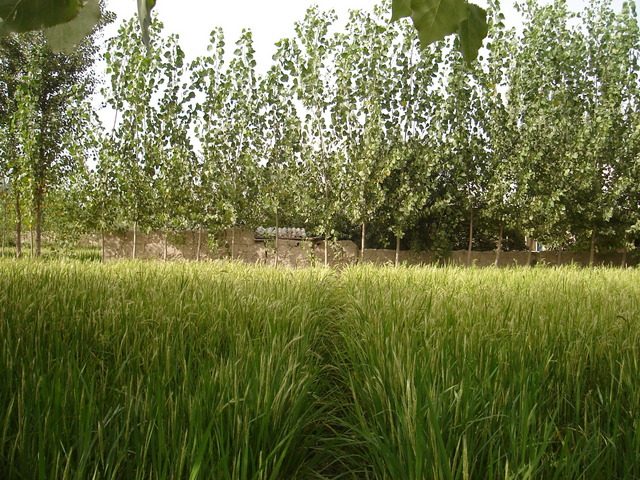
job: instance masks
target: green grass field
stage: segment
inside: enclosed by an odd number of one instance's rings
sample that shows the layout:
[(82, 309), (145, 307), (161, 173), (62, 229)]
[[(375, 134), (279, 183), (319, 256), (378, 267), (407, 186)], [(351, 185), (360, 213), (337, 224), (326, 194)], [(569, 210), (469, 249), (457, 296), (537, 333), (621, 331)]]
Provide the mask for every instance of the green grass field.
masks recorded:
[(317, 269), (295, 270), (244, 266), (233, 263), (181, 264), (10, 260), (0, 262), (0, 479), (291, 479), (302, 478), (389, 479), (640, 479), (640, 269), (517, 269), (405, 268), (354, 267), (341, 270)]

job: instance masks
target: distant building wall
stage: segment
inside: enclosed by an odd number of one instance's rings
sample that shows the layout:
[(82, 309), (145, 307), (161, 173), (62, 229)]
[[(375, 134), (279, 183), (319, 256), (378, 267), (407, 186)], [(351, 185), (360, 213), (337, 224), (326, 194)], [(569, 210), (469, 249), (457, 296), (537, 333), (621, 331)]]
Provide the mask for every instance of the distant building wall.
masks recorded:
[[(190, 231), (167, 234), (167, 260), (197, 260), (199, 243), (199, 260), (231, 258), (249, 263), (274, 264), (293, 267), (320, 265), (324, 263), (324, 241), (315, 239), (279, 239), (276, 255), (275, 239), (257, 239), (253, 230), (241, 229), (228, 229), (218, 234), (211, 234), (206, 231)], [(562, 265), (575, 264), (585, 266), (589, 265), (589, 252), (550, 251), (536, 252), (501, 252), (498, 266), (503, 267), (543, 263), (549, 265)], [(467, 250), (452, 251), (448, 258), (440, 259), (432, 252), (399, 251), (399, 262), (411, 265), (445, 263), (467, 265)], [(165, 235), (161, 232), (151, 232), (147, 234), (138, 231), (136, 238), (136, 259), (164, 259)], [(133, 231), (120, 234), (105, 234), (105, 255), (107, 259), (119, 259), (132, 258), (133, 248)], [(358, 263), (361, 253), (353, 241), (329, 242), (328, 259), (330, 265)], [(637, 261), (619, 252), (597, 253), (593, 264), (611, 266), (636, 265)], [(364, 249), (364, 262), (381, 265), (395, 263), (396, 250), (384, 249)], [(470, 264), (479, 267), (494, 266), (496, 253), (472, 251)]]
[[(198, 241), (200, 245), (200, 260), (231, 258), (249, 263), (276, 264), (294, 267), (301, 267), (322, 264), (324, 260), (324, 244), (323, 240), (301, 239), (279, 239), (277, 253), (275, 246), (275, 239), (256, 239), (253, 231), (244, 229), (228, 229), (218, 235), (207, 232), (188, 231), (167, 235), (167, 260), (196, 260), (198, 256)], [(148, 233), (136, 232), (136, 259), (164, 259), (165, 235), (161, 232), (152, 232)], [(105, 255), (107, 259), (125, 259), (133, 257), (133, 231), (118, 234), (105, 234)], [(330, 265), (356, 263), (358, 256), (358, 249), (352, 241), (329, 242), (328, 259)]]
[[(167, 259), (174, 260), (195, 260), (198, 255), (198, 232), (169, 233), (167, 237)], [(151, 232), (147, 234), (137, 231), (136, 238), (136, 259), (162, 259), (164, 254), (165, 235), (160, 232)], [(105, 234), (105, 258), (110, 259), (130, 259), (133, 255), (133, 230), (124, 233), (112, 234)], [(206, 231), (200, 233), (200, 259), (205, 260), (221, 258), (221, 254), (212, 253), (209, 248), (209, 237)]]
[[(400, 263), (405, 263), (413, 265), (426, 264), (431, 264), (437, 261), (436, 255), (432, 252), (418, 252), (401, 250), (398, 254), (398, 259)], [(365, 262), (381, 265), (382, 264), (395, 264), (396, 252), (397, 251), (389, 249), (365, 249), (363, 258)]]

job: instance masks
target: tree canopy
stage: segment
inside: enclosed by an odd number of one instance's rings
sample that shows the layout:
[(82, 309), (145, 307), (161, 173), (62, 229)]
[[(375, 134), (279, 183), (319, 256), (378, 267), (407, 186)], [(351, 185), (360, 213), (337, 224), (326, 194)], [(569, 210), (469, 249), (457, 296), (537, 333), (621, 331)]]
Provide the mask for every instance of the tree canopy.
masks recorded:
[[(637, 248), (639, 226), (639, 34), (634, 3), (626, 3), (618, 12), (606, 1), (596, 0), (581, 12), (571, 12), (563, 2), (542, 6), (530, 1), (521, 5), (525, 23), (520, 33), (507, 27), (495, 1), (487, 9), (487, 47), (474, 63), (466, 60), (460, 36), (451, 36), (424, 47), (412, 24), (405, 20), (389, 23), (390, 1), (368, 11), (354, 11), (343, 31), (334, 31), (335, 14), (312, 7), (296, 25), (295, 34), (278, 42), (272, 64), (264, 71), (257, 70), (252, 34), (246, 30), (230, 49), (220, 29), (213, 29), (207, 54), (187, 63), (178, 38), (165, 36), (157, 18), (149, 25), (150, 45), (145, 48), (135, 19), (125, 22), (105, 53), (109, 77), (103, 93), (116, 114), (113, 126), (106, 130), (94, 122), (95, 113), (72, 107), (60, 122), (76, 118), (73, 130), (87, 132), (55, 157), (58, 163), (70, 155), (92, 159), (82, 172), (77, 161), (55, 171), (63, 190), (47, 186), (46, 228), (59, 229), (69, 220), (77, 230), (159, 229), (167, 234), (181, 229), (216, 230), (233, 226), (286, 225), (306, 228), (311, 234), (325, 239), (325, 253), (335, 238), (353, 238), (364, 248), (387, 246), (444, 251), (461, 249), (522, 249), (534, 239), (549, 247), (597, 250)], [(39, 144), (37, 136), (11, 132), (29, 132), (37, 117), (21, 72), (28, 71), (30, 59), (21, 54), (21, 36), (2, 37), (3, 64), (0, 100), (3, 187), (4, 211), (13, 211), (6, 227), (16, 226), (21, 213), (8, 205), (23, 202), (35, 175), (10, 158), (23, 158)], [(67, 214), (84, 210), (92, 215)]]

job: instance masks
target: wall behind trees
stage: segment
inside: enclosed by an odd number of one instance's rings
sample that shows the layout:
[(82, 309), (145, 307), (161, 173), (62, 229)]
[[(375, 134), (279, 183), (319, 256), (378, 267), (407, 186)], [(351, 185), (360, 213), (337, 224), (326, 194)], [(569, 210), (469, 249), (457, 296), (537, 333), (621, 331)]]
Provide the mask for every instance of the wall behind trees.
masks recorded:
[[(183, 231), (172, 235), (168, 238), (161, 232), (138, 233), (135, 237), (137, 258), (147, 260), (199, 261), (222, 260), (233, 260), (253, 264), (277, 265), (287, 267), (306, 267), (324, 264), (324, 241), (318, 238), (298, 239), (280, 239), (277, 248), (274, 238), (256, 238), (254, 230), (238, 229), (227, 229), (221, 232)], [(548, 265), (573, 265), (583, 266), (594, 265), (624, 267), (638, 265), (638, 260), (620, 252), (597, 253), (591, 262), (589, 252), (566, 252), (556, 251), (534, 252), (513, 251), (501, 253), (496, 263), (497, 252), (481, 252), (473, 251), (470, 265), (478, 267), (497, 267)], [(467, 250), (454, 250), (443, 256), (435, 252), (419, 252), (403, 249), (399, 253), (392, 249), (366, 249), (362, 253), (353, 241), (343, 240), (331, 242), (328, 258), (328, 265), (348, 265), (361, 262), (382, 265), (388, 264), (427, 265), (443, 264), (466, 265), (468, 260)], [(130, 259), (134, 250), (134, 234), (132, 231), (105, 235), (105, 260)]]

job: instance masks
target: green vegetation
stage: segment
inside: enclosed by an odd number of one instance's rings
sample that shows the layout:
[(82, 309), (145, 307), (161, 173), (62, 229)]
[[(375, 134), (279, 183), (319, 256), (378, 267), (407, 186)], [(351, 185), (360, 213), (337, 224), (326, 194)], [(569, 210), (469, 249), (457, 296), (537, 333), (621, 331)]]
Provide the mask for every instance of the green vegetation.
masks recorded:
[[(497, 0), (488, 1), (486, 47), (475, 62), (466, 62), (476, 42), (466, 38), (484, 32), (466, 23), (457, 33), (421, 49), (420, 37), (408, 19), (390, 23), (392, 13), (422, 23), (429, 6), (454, 2), (478, 20), (485, 16), (463, 0), (387, 0), (367, 11), (353, 11), (340, 31), (335, 13), (310, 7), (289, 36), (277, 42), (270, 65), (258, 65), (252, 33), (247, 29), (232, 42), (213, 24), (206, 55), (189, 59), (176, 36), (166, 34), (158, 17), (148, 21), (149, 48), (144, 46), (137, 18), (121, 23), (117, 35), (105, 42), (106, 77), (101, 93), (110, 110), (105, 126), (88, 100), (95, 87), (91, 66), (98, 55), (94, 33), (71, 55), (51, 54), (41, 33), (0, 35), (0, 235), (19, 246), (26, 232), (33, 230), (37, 240), (42, 236), (128, 231), (163, 231), (166, 237), (183, 230), (220, 230), (231, 227), (296, 226), (326, 240), (351, 239), (363, 247), (429, 250), (445, 256), (450, 250), (497, 250), (526, 250), (535, 240), (552, 249), (598, 252), (624, 250), (632, 254), (640, 252), (640, 140), (640, 32), (635, 2), (614, 5), (610, 0), (592, 0), (579, 12), (572, 12), (562, 0), (543, 6), (532, 0), (518, 4), (523, 28), (507, 25)], [(454, 28), (447, 23), (436, 37)], [(110, 20), (107, 14), (96, 29)]]
[[(101, 250), (99, 246), (94, 246), (88, 245), (78, 246), (52, 243), (46, 244), (42, 247), (40, 258), (50, 260), (71, 260), (90, 261), (97, 262), (101, 261)], [(16, 258), (16, 250), (12, 247), (7, 247), (0, 250), (0, 257), (9, 258)], [(26, 243), (22, 246), (27, 253), (31, 251), (31, 244)]]
[(66, 261), (0, 260), (0, 474), (1, 478), (175, 478), (268, 479), (291, 478), (442, 479), (489, 478), (493, 479), (636, 478), (640, 476), (640, 317), (640, 270), (401, 268), (352, 267), (341, 271), (325, 269), (293, 270), (244, 266), (234, 263), (178, 264), (128, 262), (103, 264)]

